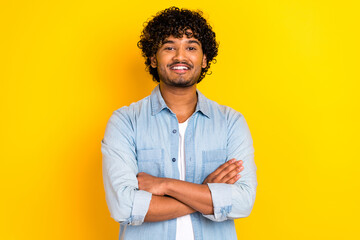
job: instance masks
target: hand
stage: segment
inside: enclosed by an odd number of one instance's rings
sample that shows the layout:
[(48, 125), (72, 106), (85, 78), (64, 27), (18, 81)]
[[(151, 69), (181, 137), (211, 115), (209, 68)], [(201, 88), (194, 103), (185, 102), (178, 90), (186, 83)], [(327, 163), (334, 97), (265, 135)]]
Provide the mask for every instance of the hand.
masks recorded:
[(161, 196), (165, 195), (165, 179), (163, 178), (155, 177), (146, 173), (143, 172), (139, 172), (137, 176), (138, 184), (140, 190), (144, 190), (149, 192), (155, 195), (159, 195)]
[(239, 173), (245, 168), (242, 166), (243, 162), (242, 160), (236, 161), (236, 159), (232, 159), (223, 164), (213, 172), (207, 176), (208, 177), (204, 180), (203, 184), (212, 183), (221, 183), (234, 184), (241, 177)]

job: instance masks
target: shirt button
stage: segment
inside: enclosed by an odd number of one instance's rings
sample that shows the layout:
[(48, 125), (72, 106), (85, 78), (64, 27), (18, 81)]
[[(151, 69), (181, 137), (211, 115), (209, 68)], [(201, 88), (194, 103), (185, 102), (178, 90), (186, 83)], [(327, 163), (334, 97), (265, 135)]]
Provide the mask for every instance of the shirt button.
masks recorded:
[(175, 134), (177, 131), (175, 128), (172, 132)]
[(172, 161), (175, 162), (176, 160), (176, 158), (172, 158)]

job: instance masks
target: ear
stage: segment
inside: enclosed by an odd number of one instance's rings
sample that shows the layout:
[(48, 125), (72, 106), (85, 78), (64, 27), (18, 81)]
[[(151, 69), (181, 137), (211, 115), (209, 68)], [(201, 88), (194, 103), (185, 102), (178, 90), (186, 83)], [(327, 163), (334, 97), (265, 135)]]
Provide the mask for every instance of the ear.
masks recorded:
[(203, 55), (202, 64), (202, 68), (206, 68), (207, 64), (207, 59), (205, 54)]
[(151, 64), (150, 64), (152, 68), (157, 68), (157, 62), (155, 54), (154, 56), (150, 57)]

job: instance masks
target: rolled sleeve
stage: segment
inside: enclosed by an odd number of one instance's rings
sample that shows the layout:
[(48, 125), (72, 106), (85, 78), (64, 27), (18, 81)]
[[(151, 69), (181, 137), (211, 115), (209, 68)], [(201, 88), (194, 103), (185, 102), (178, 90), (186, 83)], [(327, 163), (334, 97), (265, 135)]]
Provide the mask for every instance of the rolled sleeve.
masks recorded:
[(149, 208), (150, 203), (152, 196), (152, 194), (146, 191), (141, 190), (137, 190), (135, 193), (134, 201), (133, 202), (133, 206), (132, 210), (131, 217), (129, 224), (134, 225), (141, 225), (143, 222)]
[(232, 208), (228, 215), (228, 219), (233, 219), (247, 217), (252, 210), (255, 200), (257, 184), (256, 167), (254, 160), (254, 154), (253, 141), (247, 124), (244, 116), (234, 110), (231, 110), (228, 115), (228, 152), (228, 159), (234, 158), (238, 160), (242, 160), (244, 169), (240, 174), (241, 178), (235, 183), (231, 185), (232, 198), (231, 202)]
[(244, 170), (240, 173), (241, 177), (235, 184), (215, 183), (208, 183), (212, 198), (214, 215), (202, 215), (205, 217), (213, 221), (224, 221), (229, 219), (233, 219), (247, 217), (252, 210), (255, 201), (256, 189), (257, 186), (256, 167), (254, 160), (254, 151), (252, 138), (247, 124), (244, 118), (241, 114), (230, 108), (228, 108), (227, 116), (228, 126), (227, 158), (229, 160), (234, 158), (243, 161)]
[(207, 184), (210, 190), (212, 198), (214, 214), (210, 215), (204, 215), (203, 213), (203, 216), (213, 221), (217, 221), (218, 222), (227, 220), (227, 215), (231, 212), (232, 206), (232, 188), (230, 184), (220, 183), (209, 183)]
[(147, 213), (150, 203), (152, 195), (151, 193), (138, 189), (138, 182), (136, 176), (138, 172), (138, 166), (137, 164), (133, 129), (131, 120), (126, 113), (126, 107), (115, 111), (109, 120), (106, 129), (104, 138), (101, 143), (101, 149), (103, 157), (102, 165), (103, 171), (103, 178), (106, 201), (112, 218), (116, 221), (123, 225), (138, 225), (142, 224)]
[(244, 170), (240, 173), (241, 177), (235, 184), (215, 183), (208, 183), (212, 198), (213, 208), (214, 214), (210, 215), (202, 215), (205, 217), (213, 221), (217, 221), (218, 222), (233, 219), (247, 217), (251, 212), (255, 201), (256, 189), (257, 186), (256, 167), (254, 160), (254, 151), (252, 138), (246, 122), (243, 116), (239, 113), (232, 109), (228, 108), (228, 131), (227, 154), (227, 159), (229, 160), (234, 158), (243, 161)]

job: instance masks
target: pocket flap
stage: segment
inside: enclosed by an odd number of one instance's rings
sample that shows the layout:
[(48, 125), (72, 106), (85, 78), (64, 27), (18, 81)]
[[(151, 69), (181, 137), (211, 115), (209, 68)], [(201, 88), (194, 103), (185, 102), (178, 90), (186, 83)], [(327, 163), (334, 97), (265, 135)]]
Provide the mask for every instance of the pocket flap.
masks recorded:
[(137, 152), (137, 156), (138, 160), (143, 161), (148, 161), (161, 160), (162, 158), (162, 149), (147, 149), (143, 150), (138, 150)]

